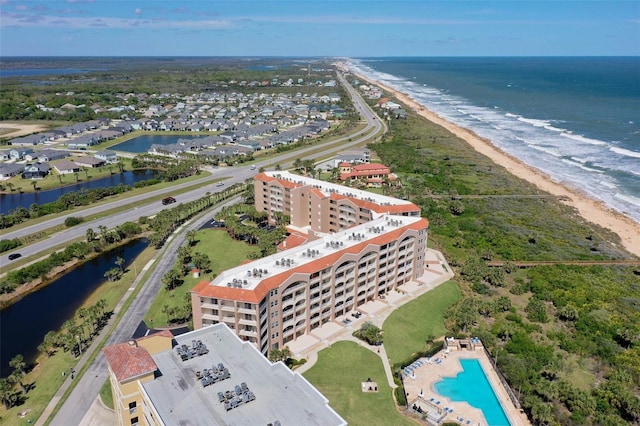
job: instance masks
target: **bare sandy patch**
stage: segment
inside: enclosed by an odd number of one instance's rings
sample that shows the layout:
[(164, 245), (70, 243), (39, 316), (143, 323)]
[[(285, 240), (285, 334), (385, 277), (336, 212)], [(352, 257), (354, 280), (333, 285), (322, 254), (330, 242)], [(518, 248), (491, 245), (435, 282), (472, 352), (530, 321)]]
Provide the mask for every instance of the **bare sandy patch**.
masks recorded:
[(0, 136), (4, 137), (13, 138), (31, 134), (41, 132), (47, 130), (47, 126), (40, 124), (29, 124), (25, 123), (15, 122), (2, 121), (0, 124)]

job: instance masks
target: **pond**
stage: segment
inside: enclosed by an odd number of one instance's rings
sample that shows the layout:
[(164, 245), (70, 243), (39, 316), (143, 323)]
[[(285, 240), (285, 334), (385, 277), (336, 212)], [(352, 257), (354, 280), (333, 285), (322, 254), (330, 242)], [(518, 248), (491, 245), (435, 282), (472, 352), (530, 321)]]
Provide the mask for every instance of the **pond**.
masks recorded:
[(32, 293), (0, 312), (1, 317), (0, 326), (0, 376), (4, 377), (10, 373), (9, 361), (17, 354), (22, 354), (28, 365), (34, 361), (38, 353), (37, 347), (43, 340), (46, 333), (52, 330), (57, 331), (65, 321), (73, 317), (76, 311), (96, 289), (107, 282), (103, 275), (106, 271), (116, 266), (115, 261), (117, 257), (125, 258), (125, 267), (129, 267), (133, 261), (148, 245), (148, 239), (138, 239), (118, 248), (102, 254), (96, 258), (76, 268), (37, 291)]
[(0, 194), (0, 213), (5, 214), (19, 207), (29, 208), (33, 203), (44, 204), (56, 201), (61, 195), (83, 189), (93, 189), (101, 187), (107, 187), (116, 186), (120, 184), (127, 185), (133, 185), (134, 183), (152, 178), (156, 176), (156, 171), (147, 169), (143, 170), (127, 171), (123, 173), (116, 173), (110, 176), (85, 182), (81, 182), (49, 190), (26, 193), (16, 193)]
[(113, 146), (110, 149), (127, 152), (136, 153), (146, 153), (153, 144), (164, 145), (169, 145), (176, 144), (179, 139), (196, 139), (206, 137), (207, 135), (196, 136), (184, 135), (143, 135), (137, 137)]

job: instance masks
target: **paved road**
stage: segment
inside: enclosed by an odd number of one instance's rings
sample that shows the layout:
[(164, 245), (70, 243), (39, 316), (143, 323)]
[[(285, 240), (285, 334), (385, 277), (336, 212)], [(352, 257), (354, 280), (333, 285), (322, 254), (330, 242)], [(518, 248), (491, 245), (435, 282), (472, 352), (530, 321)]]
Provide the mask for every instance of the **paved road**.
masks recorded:
[[(114, 330), (105, 345), (110, 345), (128, 341), (140, 323), (160, 288), (162, 278), (174, 263), (178, 248), (183, 244), (186, 231), (190, 229), (197, 229), (214, 216), (216, 212), (212, 212), (175, 233), (153, 265), (151, 274), (145, 282), (140, 284), (142, 288), (118, 324), (113, 324)], [(91, 406), (108, 376), (107, 363), (101, 351), (83, 375), (50, 424), (56, 426), (78, 425)], [(368, 123), (366, 128), (355, 135), (340, 138), (347, 143), (341, 144), (341, 149), (360, 144), (367, 139), (371, 128), (376, 133), (385, 126), (374, 114), (355, 90), (339, 75), (340, 79), (352, 97), (356, 110), (360, 112)], [(260, 167), (278, 163), (285, 166), (284, 162), (299, 158), (307, 152), (317, 150), (318, 146), (314, 145), (308, 148), (285, 154), (277, 158), (263, 161), (256, 164), (256, 171), (246, 167), (228, 169), (218, 169), (219, 173), (214, 173), (213, 178), (229, 177), (226, 185), (244, 181), (256, 174)], [(136, 211), (121, 213), (100, 220), (99, 225), (115, 226), (127, 220), (135, 220), (142, 215), (149, 215), (161, 209), (160, 203), (155, 202)], [(198, 190), (176, 195), (177, 191), (171, 193), (179, 202), (184, 202), (201, 197), (205, 192), (220, 188), (210, 185), (212, 188), (206, 187)], [(37, 424), (44, 424), (69, 383), (67, 382), (58, 392)], [(56, 244), (59, 244), (69, 231), (57, 235)], [(224, 204), (236, 203), (233, 199)], [(94, 230), (98, 224), (93, 224)], [(85, 235), (80, 231), (80, 236)], [(25, 252), (24, 248), (20, 251)]]
[[(192, 201), (202, 197), (207, 192), (216, 193), (231, 185), (243, 182), (247, 179), (253, 177), (261, 167), (270, 167), (276, 164), (280, 164), (284, 168), (296, 158), (304, 158), (305, 154), (318, 150), (322, 145), (313, 145), (302, 149), (285, 153), (273, 158), (255, 163), (254, 171), (248, 166), (213, 169), (211, 175), (197, 181), (179, 184), (167, 189), (158, 190), (144, 194), (136, 195), (126, 199), (86, 209), (77, 209), (63, 216), (13, 231), (3, 231), (3, 239), (9, 239), (18, 238), (44, 231), (54, 226), (62, 225), (68, 216), (79, 216), (88, 217), (130, 203), (143, 201), (148, 198), (164, 195), (171, 195), (180, 203)], [(163, 206), (158, 200), (142, 206), (95, 220), (86, 222), (55, 234), (43, 240), (0, 255), (0, 264), (6, 265), (10, 262), (8, 255), (15, 252), (20, 252), (24, 258), (35, 255), (54, 246), (85, 236), (87, 229), (91, 228), (97, 232), (99, 226), (105, 226), (110, 229), (128, 221), (137, 221), (140, 216), (149, 216), (172, 206)], [(347, 136), (325, 143), (331, 145), (341, 141), (340, 150), (362, 143), (386, 126), (375, 115), (353, 87), (349, 85), (340, 74), (339, 79), (344, 83), (352, 98), (356, 109), (366, 120), (367, 126), (362, 130), (352, 135)], [(184, 188), (200, 182), (212, 181), (225, 178), (224, 187), (218, 187), (213, 183), (195, 190), (179, 192)], [(313, 153), (314, 158), (324, 158), (334, 153), (335, 147), (324, 152)], [(369, 131), (374, 128), (374, 132)]]
[[(231, 205), (239, 202), (240, 196), (231, 199), (210, 213), (191, 223), (175, 235), (167, 244), (163, 252), (159, 254), (151, 268), (151, 274), (143, 285), (140, 291), (115, 327), (113, 332), (106, 341), (105, 345), (112, 345), (130, 340), (162, 285), (162, 278), (172, 266), (176, 259), (178, 248), (184, 244), (186, 230), (199, 228), (208, 221), (225, 205)], [(78, 425), (98, 394), (108, 375), (107, 363), (104, 354), (100, 351), (70, 395), (49, 425), (54, 426)], [(142, 270), (141, 275), (147, 271)]]

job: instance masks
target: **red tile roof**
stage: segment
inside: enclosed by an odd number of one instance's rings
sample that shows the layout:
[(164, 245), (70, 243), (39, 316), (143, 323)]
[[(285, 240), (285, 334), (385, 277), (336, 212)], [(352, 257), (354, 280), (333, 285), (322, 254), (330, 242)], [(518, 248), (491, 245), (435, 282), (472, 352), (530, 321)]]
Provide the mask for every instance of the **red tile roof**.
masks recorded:
[(307, 242), (307, 237), (301, 235), (297, 233), (291, 233), (286, 239), (277, 246), (279, 250), (285, 250), (293, 248), (303, 244)]
[(151, 356), (145, 348), (134, 345), (136, 344), (124, 343), (114, 345), (103, 348), (103, 351), (110, 367), (119, 382), (125, 381), (129, 379), (153, 372), (157, 370), (157, 366)]
[(408, 229), (420, 230), (426, 227), (428, 223), (426, 219), (422, 218), (421, 220), (382, 235), (375, 237), (339, 251), (271, 276), (264, 279), (253, 290), (243, 289), (232, 287), (213, 285), (206, 281), (202, 281), (195, 286), (191, 292), (196, 293), (201, 297), (210, 297), (258, 304), (263, 300), (267, 293), (273, 289), (277, 288), (290, 276), (295, 273), (312, 273), (335, 264), (342, 257), (346, 254), (355, 254), (361, 252), (368, 244), (383, 244), (389, 241), (395, 241)]

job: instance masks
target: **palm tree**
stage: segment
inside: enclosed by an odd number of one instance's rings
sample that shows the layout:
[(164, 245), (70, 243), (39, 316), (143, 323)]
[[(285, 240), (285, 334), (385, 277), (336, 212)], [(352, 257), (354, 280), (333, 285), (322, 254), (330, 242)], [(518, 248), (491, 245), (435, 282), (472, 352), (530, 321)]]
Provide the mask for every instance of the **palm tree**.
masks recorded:
[(77, 184), (79, 181), (79, 174), (78, 172), (74, 172), (74, 174)]
[(115, 264), (119, 267), (121, 272), (124, 273), (124, 268), (123, 266), (125, 262), (125, 259), (119, 256), (116, 259)]
[(11, 384), (7, 378), (0, 378), (0, 398), (5, 406), (7, 410), (12, 407), (15, 399), (15, 392), (14, 392)]
[(192, 246), (195, 244), (196, 240), (197, 231), (195, 230), (191, 230), (186, 233), (186, 238), (188, 242), (188, 246)]
[(15, 190), (14, 185), (12, 182), (7, 182), (6, 184), (10, 191), (13, 192)]
[(32, 179), (31, 183), (33, 187), (34, 191), (37, 191), (37, 181), (33, 180)]
[(95, 232), (92, 228), (88, 228), (86, 232), (86, 238), (88, 243), (90, 243), (94, 240), (96, 236)]
[(22, 354), (17, 354), (15, 357), (10, 360), (9, 365), (16, 370), (20, 372), (23, 376), (26, 375), (25, 366), (26, 368), (26, 363)]

